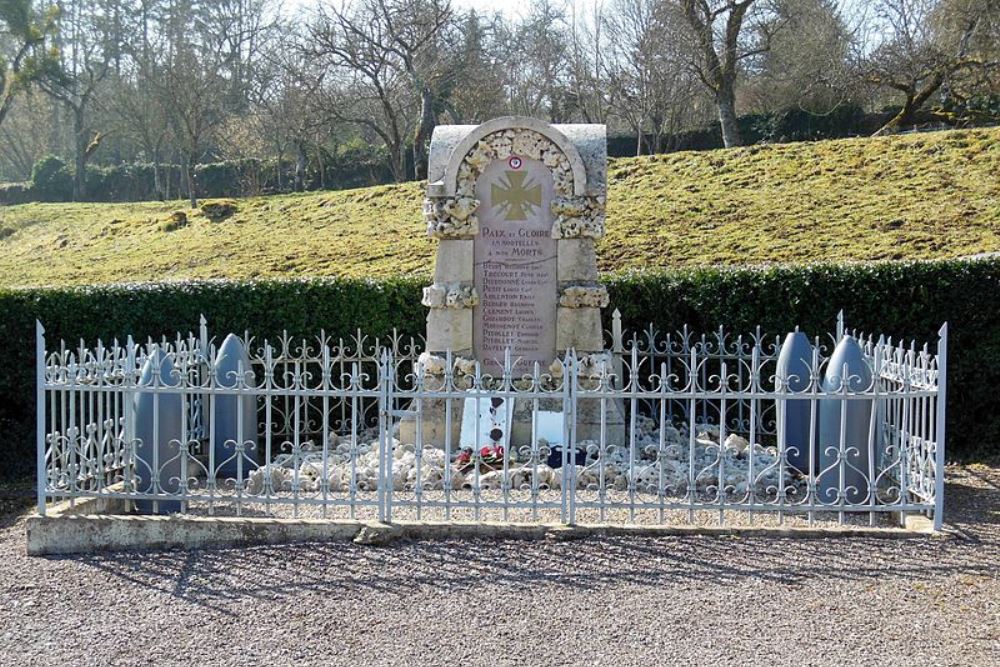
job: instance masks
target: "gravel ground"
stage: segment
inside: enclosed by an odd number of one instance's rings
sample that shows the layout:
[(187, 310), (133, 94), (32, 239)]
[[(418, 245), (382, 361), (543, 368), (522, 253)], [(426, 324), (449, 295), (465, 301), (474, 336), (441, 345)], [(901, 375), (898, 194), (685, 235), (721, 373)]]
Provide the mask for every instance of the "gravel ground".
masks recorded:
[(572, 543), (460, 541), (402, 543), (383, 548), (317, 544), (221, 550), (28, 558), (25, 554), (23, 512), (0, 502), (0, 665), (384, 665), (548, 665), (612, 663), (616, 666), (669, 664), (821, 664), (998, 665), (1000, 656), (1000, 467), (951, 467), (947, 494), (950, 539), (822, 539), (726, 538), (592, 539)]

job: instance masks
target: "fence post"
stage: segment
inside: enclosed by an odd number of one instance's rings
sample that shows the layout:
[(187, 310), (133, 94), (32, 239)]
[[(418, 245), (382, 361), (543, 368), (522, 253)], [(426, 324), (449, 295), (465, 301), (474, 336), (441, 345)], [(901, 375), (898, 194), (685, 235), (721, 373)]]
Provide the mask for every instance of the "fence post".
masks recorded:
[(845, 322), (844, 311), (841, 309), (838, 313), (837, 317), (836, 334), (836, 339), (835, 344), (841, 342), (839, 341), (843, 339), (845, 331)]
[(45, 347), (44, 328), (40, 321), (36, 319), (36, 473), (37, 511), (40, 516), (46, 516), (46, 481), (45, 458)]
[(570, 435), (567, 447), (564, 447), (564, 470), (570, 473), (570, 482), (568, 490), (569, 497), (568, 510), (568, 525), (576, 525), (577, 480), (576, 471), (576, 462), (578, 442), (579, 394), (579, 361), (576, 350), (573, 348), (571, 357), (570, 380), (569, 390), (572, 409), (571, 410), (572, 418), (570, 422)]
[(391, 523), (391, 518), (392, 467), (393, 461), (391, 448), (392, 410), (390, 391), (392, 381), (390, 371), (393, 362), (388, 351), (383, 349), (381, 354), (379, 374), (379, 404), (378, 408), (379, 420), (379, 476), (377, 484), (378, 516), (379, 521), (383, 523)]
[(575, 407), (575, 351), (569, 348), (565, 353), (563, 361), (564, 366), (562, 391), (563, 397), (563, 438), (561, 459), (562, 463), (562, 477), (560, 487), (560, 522), (565, 525), (572, 524), (573, 520), (570, 506), (572, 492), (571, 487), (574, 483), (574, 477), (575, 467), (571, 467), (569, 462), (570, 450), (575, 464), (575, 450), (570, 449), (576, 444), (574, 435), (576, 414)]
[(945, 451), (946, 386), (947, 382), (947, 360), (948, 324), (946, 321), (939, 330), (938, 359), (938, 378), (936, 432), (935, 490), (934, 531), (940, 531), (943, 525), (944, 493)]
[[(215, 360), (210, 357), (208, 323), (203, 313), (199, 315), (199, 345), (200, 349), (199, 378), (199, 385), (204, 386), (213, 382), (208, 378)], [(207, 438), (209, 431), (213, 427), (210, 423), (207, 407), (211, 400), (208, 393), (195, 394), (198, 403), (197, 410), (200, 418), (199, 431), (196, 436)], [(247, 339), (244, 335), (243, 343), (247, 345)]]

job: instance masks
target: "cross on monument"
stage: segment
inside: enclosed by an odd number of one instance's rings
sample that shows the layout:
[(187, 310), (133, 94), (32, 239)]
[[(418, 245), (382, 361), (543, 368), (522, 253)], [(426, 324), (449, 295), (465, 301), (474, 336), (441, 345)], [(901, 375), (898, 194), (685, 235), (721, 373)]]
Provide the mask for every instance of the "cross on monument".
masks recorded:
[(491, 205), (505, 207), (506, 211), (505, 219), (511, 221), (526, 220), (528, 212), (542, 205), (542, 189), (540, 185), (526, 186), (524, 182), (526, 177), (526, 173), (507, 169), (504, 173), (506, 177), (506, 182), (492, 184), (491, 191)]

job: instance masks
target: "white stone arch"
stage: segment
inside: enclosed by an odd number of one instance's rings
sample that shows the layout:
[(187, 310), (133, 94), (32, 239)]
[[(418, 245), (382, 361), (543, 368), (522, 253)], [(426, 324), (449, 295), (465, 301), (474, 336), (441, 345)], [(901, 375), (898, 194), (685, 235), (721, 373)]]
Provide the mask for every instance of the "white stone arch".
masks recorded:
[(482, 140), (493, 134), (507, 130), (527, 130), (537, 133), (549, 141), (559, 149), (568, 161), (573, 182), (572, 195), (577, 197), (584, 196), (587, 191), (587, 177), (585, 164), (576, 147), (566, 136), (551, 125), (541, 120), (529, 117), (510, 116), (493, 119), (478, 126), (455, 145), (446, 167), (443, 180), (444, 190), (443, 195), (447, 197), (456, 197), (460, 170), (463, 162)]

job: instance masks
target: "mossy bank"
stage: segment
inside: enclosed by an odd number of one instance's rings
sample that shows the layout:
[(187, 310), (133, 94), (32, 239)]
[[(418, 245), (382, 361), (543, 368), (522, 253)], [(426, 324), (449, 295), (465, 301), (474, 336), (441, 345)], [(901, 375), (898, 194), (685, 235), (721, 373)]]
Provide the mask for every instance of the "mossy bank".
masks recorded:
[[(606, 272), (655, 267), (949, 258), (1000, 250), (1000, 128), (869, 139), (853, 139), (751, 147), (615, 160), (610, 166), (607, 235), (598, 246), (600, 266)], [(182, 202), (118, 204), (33, 204), (0, 208), (0, 286), (71, 285), (174, 279), (223, 278), (429, 276), (435, 245), (425, 236), (421, 213), (422, 183), (410, 183), (351, 190), (206, 202), (202, 209), (190, 210)]]

